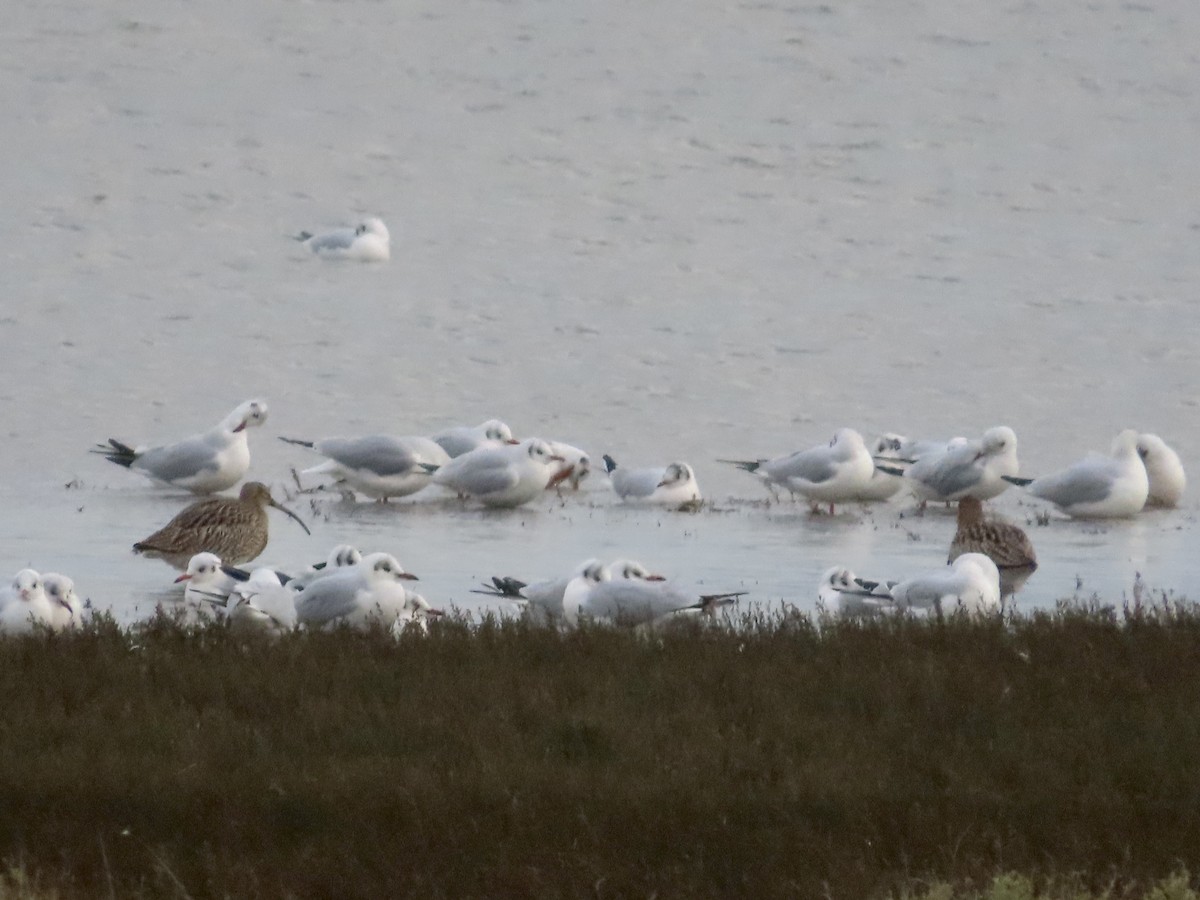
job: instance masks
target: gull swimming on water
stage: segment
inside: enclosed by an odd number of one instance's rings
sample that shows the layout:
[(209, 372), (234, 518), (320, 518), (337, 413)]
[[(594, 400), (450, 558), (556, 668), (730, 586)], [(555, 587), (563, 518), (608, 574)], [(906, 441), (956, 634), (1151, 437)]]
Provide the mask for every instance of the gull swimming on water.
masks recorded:
[(1138, 435), (1137, 448), (1146, 469), (1149, 483), (1147, 505), (1174, 507), (1179, 503), (1186, 486), (1186, 476), (1181, 462), (1176, 452), (1155, 434), (1144, 433)]
[(383, 501), (391, 497), (403, 497), (421, 490), (431, 482), (432, 476), (428, 466), (443, 466), (451, 459), (440, 445), (426, 437), (391, 437), (380, 434), (356, 438), (332, 437), (313, 442), (281, 437), (284, 442), (309, 448), (327, 458), (326, 462), (304, 470), (299, 474), (314, 474), (329, 475), (345, 482), (356, 491), (369, 497)]
[(1034, 479), (1006, 477), (1007, 481), (1025, 488), (1031, 495), (1051, 502), (1067, 515), (1076, 518), (1117, 518), (1133, 516), (1143, 508), (1148, 497), (1149, 485), (1147, 471), (1138, 451), (1138, 435), (1133, 429), (1125, 429), (1113, 440), (1110, 457), (1092, 453), (1060, 472)]
[(140, 473), (158, 483), (185, 489), (198, 494), (216, 493), (233, 486), (245, 475), (250, 463), (246, 429), (261, 426), (267, 419), (267, 404), (261, 400), (250, 400), (241, 404), (209, 431), (186, 438), (178, 442), (151, 447), (141, 446), (133, 447), (115, 439), (92, 449), (110, 461)]
[(316, 255), (327, 258), (375, 262), (387, 261), (390, 257), (390, 234), (382, 220), (376, 217), (369, 217), (353, 228), (343, 228), (317, 235), (303, 231), (296, 237)]
[(827, 502), (833, 515), (836, 503), (856, 500), (862, 497), (873, 476), (875, 464), (860, 433), (850, 428), (842, 428), (837, 431), (830, 442), (774, 459), (751, 461), (723, 460), (764, 478), (769, 485), (779, 485), (792, 492), (804, 495), (815, 506)]
[(703, 499), (691, 466), (683, 462), (675, 462), (663, 467), (620, 468), (611, 456), (606, 454), (603, 458), (613, 491), (624, 501), (644, 502), (676, 508), (685, 504), (698, 503)]
[(950, 547), (948, 563), (952, 563), (965, 553), (980, 553), (990, 558), (999, 570), (1001, 596), (1009, 596), (1019, 590), (1037, 567), (1036, 553), (1026, 532), (1017, 525), (985, 518), (981, 501), (973, 497), (965, 497), (957, 502), (957, 529)]
[(608, 579), (610, 575), (609, 569), (597, 559), (591, 558), (580, 563), (569, 573), (563, 576), (527, 583), (512, 577), (494, 576), (489, 583), (483, 583), (483, 590), (475, 590), (471, 592), (512, 601), (528, 620), (540, 625), (558, 624), (564, 619), (563, 598), (567, 588), (575, 578), (582, 576), (594, 583)]
[(559, 466), (564, 460), (552, 452), (550, 446), (542, 439), (532, 438), (516, 445), (482, 446), (453, 459), (447, 464), (434, 470), (433, 482), (494, 507), (516, 507), (537, 498), (547, 486), (556, 483), (562, 476)]

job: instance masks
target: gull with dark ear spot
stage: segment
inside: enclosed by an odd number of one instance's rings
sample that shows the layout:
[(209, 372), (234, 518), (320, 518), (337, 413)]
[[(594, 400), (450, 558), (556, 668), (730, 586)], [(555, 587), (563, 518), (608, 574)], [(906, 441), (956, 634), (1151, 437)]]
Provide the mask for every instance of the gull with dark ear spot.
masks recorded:
[(231, 590), (226, 611), (231, 630), (241, 632), (276, 637), (294, 629), (297, 623), (297, 613), (295, 603), (297, 591), (289, 585), (282, 585), (276, 573), (269, 568), (258, 568), (253, 571), (245, 582), (240, 582)]
[(560, 465), (565, 461), (553, 452), (546, 442), (537, 438), (531, 438), (515, 445), (483, 446), (455, 458), (433, 474), (434, 483), (455, 491), (461, 496), (475, 498), (487, 506), (512, 508), (533, 500), (561, 474)]
[(82, 627), (84, 606), (76, 593), (74, 581), (68, 576), (56, 573), (46, 573), (43, 577), (43, 584), (46, 595), (51, 607), (51, 616), (49, 625), (52, 630), (58, 632)]
[(1137, 448), (1147, 472), (1149, 486), (1147, 505), (1171, 507), (1177, 506), (1186, 488), (1186, 476), (1180, 459), (1176, 452), (1157, 435), (1148, 433), (1138, 434)]
[(631, 469), (618, 466), (612, 457), (606, 454), (603, 458), (613, 491), (625, 502), (639, 502), (677, 508), (685, 504), (701, 502), (702, 498), (692, 467), (685, 462), (675, 462), (665, 466), (640, 467)]
[(484, 583), (484, 589), (472, 592), (509, 601), (517, 605), (528, 620), (541, 625), (559, 624), (564, 620), (563, 597), (568, 586), (576, 577), (583, 576), (592, 583), (607, 580), (610, 576), (609, 569), (598, 560), (593, 558), (582, 562), (566, 575), (555, 578), (526, 583), (512, 577), (494, 576), (490, 584)]
[(179, 603), (172, 606), (164, 605), (164, 610), (179, 617), (180, 621), (186, 624), (192, 624), (199, 621), (211, 621), (223, 616), (230, 591), (237, 582), (236, 577), (225, 571), (221, 558), (212, 552), (201, 552), (192, 556), (184, 573), (175, 579), (175, 584), (184, 584), (184, 591)]
[(671, 583), (661, 576), (649, 574), (641, 564), (630, 560), (619, 560), (609, 565), (610, 578), (596, 581), (583, 574), (572, 580), (564, 594), (564, 622), (573, 627), (585, 621), (590, 622), (653, 629), (679, 623), (702, 616), (712, 617), (720, 607), (734, 602), (747, 592), (742, 591), (700, 595)]
[(371, 262), (387, 261), (390, 257), (390, 233), (382, 220), (374, 216), (364, 220), (355, 227), (338, 229), (318, 235), (303, 231), (295, 238), (318, 256), (329, 259), (338, 259)]
[(1007, 488), (1010, 479), (1018, 473), (1017, 438), (1012, 429), (1004, 425), (987, 430), (980, 439), (965, 441), (958, 439), (950, 441), (943, 450), (922, 455), (902, 473), (915, 494), (923, 503), (932, 500), (949, 502), (969, 495), (984, 501), (995, 497)]
[(241, 404), (209, 431), (189, 437), (177, 442), (150, 447), (133, 447), (115, 439), (93, 448), (92, 452), (102, 455), (110, 461), (139, 473), (159, 484), (188, 490), (198, 494), (216, 493), (233, 486), (246, 474), (250, 463), (247, 429), (260, 426), (267, 420), (267, 404), (261, 400), (250, 400)]
[(769, 486), (779, 485), (794, 493), (800, 493), (808, 499), (815, 509), (821, 503), (828, 503), (831, 516), (835, 511), (835, 503), (853, 501), (863, 497), (875, 470), (875, 464), (860, 434), (852, 428), (842, 428), (837, 431), (830, 442), (774, 459), (751, 461), (724, 460), (765, 479)]
[(279, 509), (298, 523), (307, 533), (311, 533), (303, 521), (294, 513), (274, 500), (266, 486), (259, 482), (246, 482), (237, 499), (221, 497), (196, 502), (184, 509), (162, 528), (133, 546), (134, 551), (150, 558), (161, 559), (177, 569), (184, 569), (195, 554), (207, 551), (215, 554), (232, 566), (253, 560), (265, 549), (268, 539), (268, 507)]
[(514, 444), (513, 434), (508, 425), (498, 419), (492, 419), (475, 426), (457, 426), (434, 435), (431, 439), (443, 448), (452, 459), (478, 448), (488, 446), (494, 447), (504, 444)]
[(1025, 488), (1031, 495), (1050, 502), (1072, 518), (1122, 518), (1136, 515), (1145, 506), (1149, 489), (1147, 470), (1138, 452), (1138, 435), (1133, 429), (1123, 430), (1114, 440), (1110, 457), (1092, 453), (1060, 472), (1034, 479), (1006, 477), (1006, 481)]
[(53, 610), (44, 588), (42, 577), (37, 571), (27, 568), (17, 572), (7, 590), (0, 593), (0, 634), (30, 634), (40, 627), (51, 627), (53, 620)]
[(368, 628), (374, 625), (390, 627), (409, 609), (406, 583), (418, 579), (403, 569), (394, 556), (386, 553), (374, 553), (364, 556), (354, 567), (345, 569), (313, 582), (298, 593), (295, 602), (299, 623), (311, 627), (326, 627), (340, 623), (359, 628)]
[(895, 612), (895, 604), (886, 589), (880, 591), (878, 583), (861, 581), (847, 567), (835, 566), (825, 571), (818, 584), (817, 610), (829, 616), (848, 619), (871, 618)]

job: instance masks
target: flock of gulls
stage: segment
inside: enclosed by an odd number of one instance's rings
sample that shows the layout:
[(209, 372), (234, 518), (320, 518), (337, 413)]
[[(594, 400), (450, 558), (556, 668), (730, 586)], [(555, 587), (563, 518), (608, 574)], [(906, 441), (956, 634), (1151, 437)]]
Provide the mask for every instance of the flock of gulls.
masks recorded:
[[(957, 530), (946, 565), (897, 581), (868, 581), (837, 565), (825, 571), (817, 587), (817, 609), (830, 616), (863, 617), (913, 610), (939, 615), (999, 613), (1003, 598), (1016, 592), (1037, 566), (1035, 551), (1022, 528), (985, 515), (983, 503), (1015, 485), (1074, 518), (1131, 517), (1148, 505), (1176, 506), (1187, 482), (1179, 456), (1158, 436), (1126, 430), (1117, 435), (1108, 454), (1090, 454), (1058, 472), (1031, 479), (1019, 475), (1016, 435), (1010, 427), (996, 426), (977, 437), (932, 441), (885, 433), (870, 444), (853, 428), (839, 428), (829, 442), (771, 459), (723, 460), (755, 476), (777, 499), (782, 491), (835, 514), (837, 504), (883, 502), (906, 490), (920, 502), (958, 503)], [(194, 502), (132, 549), (180, 570), (184, 588), (173, 612), (186, 622), (228, 621), (229, 627), (269, 633), (330, 626), (424, 628), (429, 617), (444, 614), (411, 588), (415, 579), (390, 553), (361, 553), (350, 545), (335, 546), (326, 560), (298, 573), (238, 568), (258, 558), (269, 542), (268, 509), (279, 509), (309, 531), (302, 519), (273, 499), (267, 486), (253, 480), (242, 485), (238, 497), (214, 496)], [(572, 444), (533, 437), (518, 441), (504, 422), (492, 420), (427, 436), (280, 437), (323, 460), (294, 476), (328, 481), (343, 491), (382, 502), (428, 490), (442, 490), (487, 507), (512, 508), (529, 503), (548, 490), (579, 489), (586, 478), (605, 478), (621, 501), (692, 510), (704, 503), (694, 470), (686, 461), (628, 469), (606, 454), (595, 467), (589, 454)], [(513, 604), (534, 621), (572, 627), (586, 620), (649, 628), (711, 614), (744, 592), (697, 596), (627, 558), (605, 564), (590, 558), (555, 579), (529, 583), (498, 575), (477, 591)], [(235, 487), (251, 465), (248, 432), (267, 421), (267, 403), (249, 399), (207, 431), (170, 444), (146, 447), (111, 439), (92, 451), (161, 485), (207, 496)], [(0, 595), (0, 633), (78, 627), (85, 613), (70, 577), (22, 568)], [(375, 263), (389, 259), (391, 238), (383, 221), (372, 217), (354, 228), (296, 236), (315, 255)]]

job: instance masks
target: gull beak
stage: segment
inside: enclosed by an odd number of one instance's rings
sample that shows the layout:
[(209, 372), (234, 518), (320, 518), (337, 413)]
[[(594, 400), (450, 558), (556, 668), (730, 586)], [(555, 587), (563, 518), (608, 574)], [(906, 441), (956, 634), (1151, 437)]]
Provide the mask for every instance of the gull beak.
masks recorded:
[(569, 466), (556, 472), (550, 479), (547, 486), (552, 488), (557, 486), (570, 477), (575, 467)]
[(177, 584), (191, 579), (192, 575), (185, 573), (177, 577), (174, 582)]
[(239, 425), (232, 429), (232, 433), (237, 433), (241, 432), (245, 429), (247, 424), (244, 419)]
[(404, 580), (409, 580), (414, 581), (419, 579), (417, 575), (407, 572), (398, 573), (397, 577)]
[(504, 441), (505, 444), (512, 445), (517, 445), (521, 442), (511, 438)]
[(271, 499), (269, 504), (273, 507), (283, 512), (298, 523), (304, 530), (307, 534), (311, 535), (311, 531), (299, 516), (282, 505)]
[(643, 580), (647, 581), (656, 582), (661, 582), (666, 580), (665, 576), (658, 574), (653, 574), (645, 576)]

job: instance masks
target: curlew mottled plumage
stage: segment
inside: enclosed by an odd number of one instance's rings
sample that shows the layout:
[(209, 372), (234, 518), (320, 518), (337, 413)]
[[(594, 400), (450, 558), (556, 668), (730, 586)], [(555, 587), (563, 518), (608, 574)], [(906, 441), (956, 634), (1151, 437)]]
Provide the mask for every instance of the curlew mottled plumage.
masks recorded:
[(979, 499), (967, 496), (958, 501), (957, 530), (951, 545), (948, 563), (952, 563), (964, 553), (980, 553), (990, 558), (996, 565), (1000, 573), (1001, 595), (1006, 596), (1016, 593), (1037, 567), (1036, 553), (1028, 536), (1022, 528), (1012, 524), (985, 518), (982, 503)]
[(268, 525), (267, 506), (279, 509), (298, 522), (307, 533), (312, 533), (298, 516), (273, 500), (268, 488), (260, 482), (246, 482), (237, 498), (213, 498), (200, 501), (185, 508), (164, 527), (145, 539), (133, 545), (134, 551), (148, 557), (162, 559), (175, 568), (183, 570), (194, 555), (203, 552), (214, 553), (231, 566), (253, 560), (263, 551), (268, 541)]

